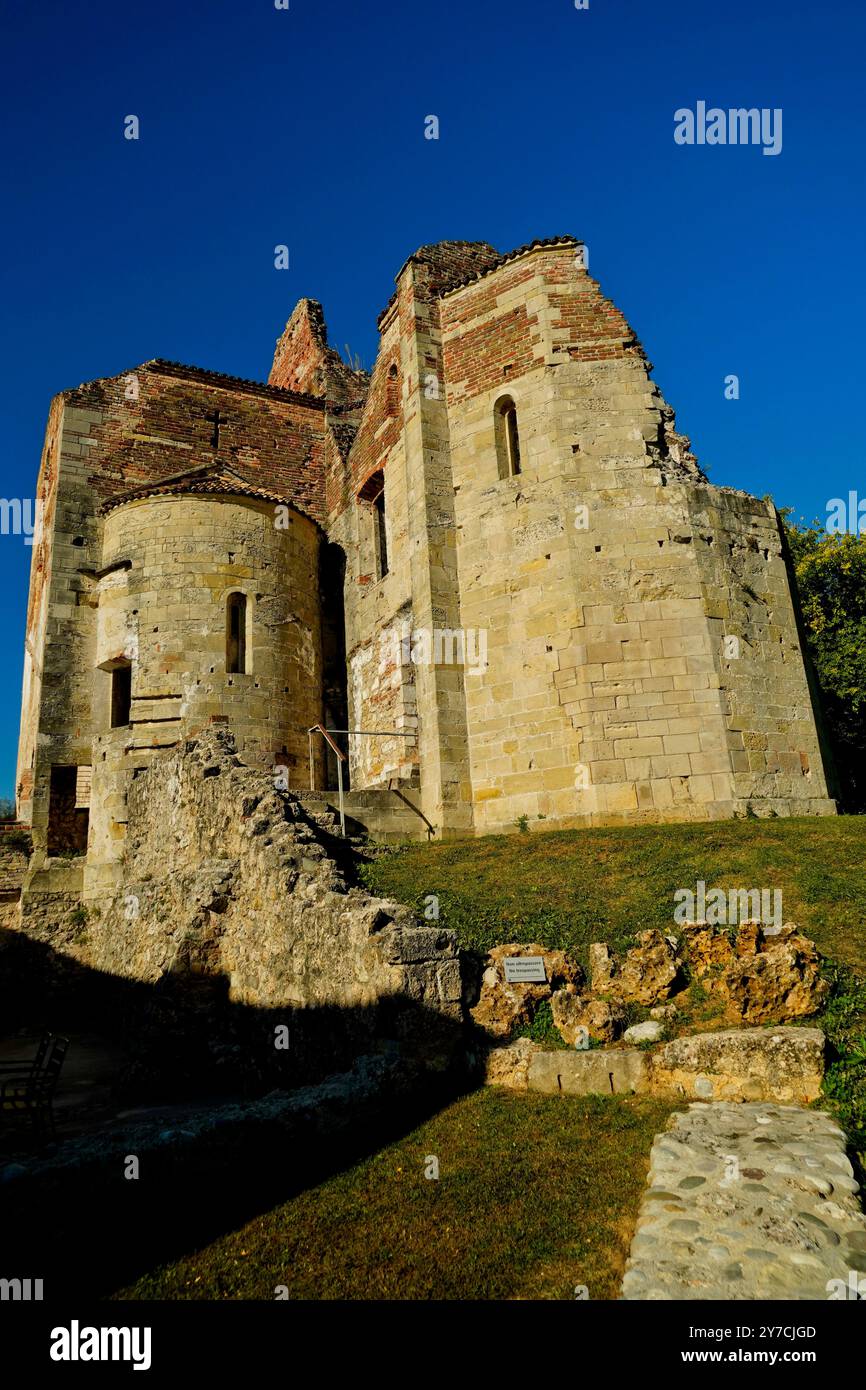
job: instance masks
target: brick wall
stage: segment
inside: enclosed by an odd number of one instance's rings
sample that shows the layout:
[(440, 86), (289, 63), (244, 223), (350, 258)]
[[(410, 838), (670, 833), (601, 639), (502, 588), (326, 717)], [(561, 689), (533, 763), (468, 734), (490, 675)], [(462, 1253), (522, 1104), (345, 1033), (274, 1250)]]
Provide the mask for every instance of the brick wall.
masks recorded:
[[(235, 468), (251, 486), (269, 489), (320, 520), (323, 512), (324, 404), (314, 397), (173, 364), (148, 363), (123, 376), (96, 381), (63, 395), (65, 409), (83, 412), (90, 428), (73, 432), (69, 441), (85, 464), (86, 482), (101, 503), (129, 489), (219, 462)], [(214, 415), (221, 416), (216, 441)], [(137, 388), (137, 397), (127, 393)]]
[(302, 299), (295, 308), (282, 335), (277, 344), (269, 380), (271, 385), (326, 398), (330, 405), (342, 405), (363, 400), (368, 384), (368, 374), (343, 362), (338, 352), (329, 346), (322, 307), (316, 300)]

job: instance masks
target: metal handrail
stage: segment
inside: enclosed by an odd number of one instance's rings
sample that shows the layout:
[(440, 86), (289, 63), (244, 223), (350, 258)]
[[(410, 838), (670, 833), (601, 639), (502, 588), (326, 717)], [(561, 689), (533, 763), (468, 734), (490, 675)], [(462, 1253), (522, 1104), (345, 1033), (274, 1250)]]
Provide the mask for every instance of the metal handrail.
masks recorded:
[(332, 734), (399, 737), (417, 738), (417, 731), (378, 730), (374, 731), (339, 729), (327, 729), (319, 723), (308, 728), (310, 780), (310, 790), (315, 791), (315, 782), (313, 744), (313, 734), (319, 733), (337, 757), (337, 765), (340, 829), (341, 835), (345, 838), (345, 822), (343, 792), (343, 779), (342, 766), (347, 760), (346, 756), (330, 736)]
[(346, 756), (330, 736), (328, 731), (320, 723), (308, 728), (310, 780), (310, 791), (315, 790), (313, 743), (313, 733), (320, 733), (337, 758), (338, 789), (339, 801), (340, 833), (345, 838), (345, 820), (343, 798), (343, 781), (342, 764), (347, 760)]

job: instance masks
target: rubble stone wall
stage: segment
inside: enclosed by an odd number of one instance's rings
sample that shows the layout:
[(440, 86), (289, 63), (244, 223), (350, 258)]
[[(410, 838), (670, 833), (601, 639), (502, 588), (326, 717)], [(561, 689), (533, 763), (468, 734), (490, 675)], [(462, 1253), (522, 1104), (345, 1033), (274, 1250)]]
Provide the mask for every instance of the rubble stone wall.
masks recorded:
[(230, 1002), (255, 1006), (336, 1006), (365, 1009), (393, 999), (408, 1028), (461, 1023), (461, 971), (453, 933), (419, 925), (409, 909), (368, 895), (348, 883), (298, 801), (274, 788), (273, 778), (240, 764), (230, 734), (213, 724), (201, 736), (158, 758), (134, 780), (129, 796), (129, 824), (120, 889), (115, 895), (91, 904), (86, 962), (102, 970), (155, 984), (169, 972), (228, 978)]

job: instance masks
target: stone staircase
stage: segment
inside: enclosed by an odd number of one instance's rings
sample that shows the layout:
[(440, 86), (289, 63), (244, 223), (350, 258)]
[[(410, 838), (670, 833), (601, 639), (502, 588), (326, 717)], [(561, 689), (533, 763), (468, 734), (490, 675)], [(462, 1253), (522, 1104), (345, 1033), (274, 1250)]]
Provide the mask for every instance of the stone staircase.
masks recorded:
[[(425, 841), (434, 835), (433, 828), (420, 811), (419, 789), (407, 783), (389, 787), (345, 792), (343, 799), (347, 838), (356, 848), (363, 849), (367, 844), (367, 837), (380, 843), (391, 844), (408, 841)], [(288, 794), (302, 806), (305, 813), (327, 833), (339, 836), (339, 800), (337, 791), (310, 791), (291, 788)]]

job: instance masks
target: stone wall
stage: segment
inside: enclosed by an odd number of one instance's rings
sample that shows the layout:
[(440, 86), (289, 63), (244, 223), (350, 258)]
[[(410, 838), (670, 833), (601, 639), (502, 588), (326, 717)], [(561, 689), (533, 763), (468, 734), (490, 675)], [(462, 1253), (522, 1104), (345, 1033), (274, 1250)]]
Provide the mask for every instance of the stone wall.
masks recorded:
[[(391, 778), (410, 780), (418, 767), (416, 699), (414, 671), (403, 657), (400, 640), (404, 631), (412, 627), (412, 597), (410, 512), (403, 438), (403, 401), (402, 342), (397, 317), (383, 333), (379, 356), (372, 374), (371, 385), (351, 454), (345, 465), (350, 481), (348, 506), (330, 521), (329, 536), (346, 554), (345, 611), (349, 727), (376, 733), (352, 738), (348, 743), (350, 778), (353, 788), (385, 786)], [(373, 499), (381, 475), (385, 493), (388, 570), (382, 575)]]
[[(410, 657), (417, 638), (425, 641), (434, 631), (459, 627), (453, 488), (450, 469), (437, 297), (446, 286), (496, 265), (498, 254), (486, 244), (454, 242), (421, 248), (398, 272), (396, 292), (379, 319), (380, 345), (359, 427), (343, 462), (343, 487), (332, 489), (329, 501), (329, 535), (344, 547), (347, 557), (345, 600), (349, 677), (350, 723), (359, 728), (392, 729), (417, 735), (417, 739), (360, 741), (352, 759), (353, 786), (379, 786), (394, 776), (412, 777), (419, 768), (423, 811), (434, 824), (451, 832), (472, 830), (472, 812), (466, 768), (466, 721), (462, 670)], [(389, 571), (383, 576), (377, 566), (374, 518), (368, 497), (370, 482), (381, 474), (384, 485)]]
[[(737, 491), (706, 486), (686, 490), (691, 526), (685, 544), (695, 547), (700, 590), (714, 668), (709, 690), (719, 684), (720, 707), (726, 719), (722, 766), (692, 768), (693, 776), (722, 772), (729, 780), (731, 802), (735, 810), (745, 807), (754, 815), (827, 813), (828, 786), (793, 601), (780, 520), (772, 503)], [(735, 655), (726, 654), (733, 638)]]
[[(832, 813), (818, 735), (794, 614), (777, 513), (770, 503), (708, 484), (650, 374), (651, 367), (630, 325), (587, 272), (577, 242), (567, 236), (504, 255), (456, 242), (423, 248), (401, 269), (394, 297), (380, 319), (381, 345), (359, 431), (344, 460), (345, 487), (328, 529), (347, 549), (346, 607), (351, 649), (349, 702), (352, 721), (417, 721), (422, 810), (444, 835), (509, 830), (524, 816), (537, 826), (704, 819), (749, 814)], [(410, 660), (374, 660), (390, 627), (412, 635), (459, 632), (466, 648), (486, 649), (486, 663), (449, 660), (432, 647)], [(391, 574), (373, 574), (364, 485), (372, 469), (384, 475)], [(497, 447), (497, 411), (506, 396), (516, 405), (520, 444), (520, 473), (504, 477)], [(353, 765), (354, 786), (376, 785), (395, 767), (359, 757)], [(400, 411), (386, 391), (389, 371), (402, 386)]]
[(240, 765), (231, 736), (220, 725), (212, 725), (197, 738), (158, 758), (135, 779), (129, 794), (129, 822), (119, 892), (90, 906), (85, 962), (101, 971), (154, 984), (170, 976), (226, 981), (230, 1004), (252, 1008), (335, 1009), (353, 1011), (402, 1036), (417, 1038), (459, 1028), (462, 1015), (461, 971), (452, 933), (418, 924), (410, 910), (373, 897), (349, 885), (327, 847), (327, 841), (296, 798), (275, 790), (270, 777)]
[[(154, 359), (127, 374), (66, 391), (52, 404), (39, 484), (45, 533), (34, 542), (18, 778), (20, 814), (33, 824), (35, 871), (51, 873), (48, 834), (52, 769), (94, 768), (87, 894), (103, 894), (122, 850), (129, 774), (212, 713), (229, 714), (245, 760), (284, 751), (290, 780), (306, 785), (305, 729), (322, 718), (362, 732), (347, 738), (352, 788), (418, 787), (420, 810), (442, 836), (510, 830), (525, 819), (537, 827), (833, 812), (776, 514), (772, 504), (708, 484), (651, 375), (651, 366), (630, 324), (587, 272), (577, 240), (565, 235), (502, 254), (484, 243), (446, 242), (421, 248), (405, 262), (379, 323), (380, 347), (370, 375), (329, 347), (321, 305), (301, 300), (278, 343), (268, 385)], [(224, 597), (239, 588), (253, 605), (253, 671), (234, 680), (221, 668)], [(110, 666), (131, 651), (138, 745), (105, 718)], [(520, 447), (519, 473), (503, 468), (502, 402), (515, 404)], [(290, 519), (286, 536), (267, 534), (262, 518), (279, 505)], [(316, 782), (325, 785), (325, 760), (317, 754)], [(375, 498), (384, 498), (384, 545)], [(321, 627), (330, 653), (323, 672)]]
[[(321, 650), (318, 587), (319, 532), (310, 519), (285, 507), (286, 526), (276, 527), (274, 507), (252, 498), (159, 495), (134, 501), (109, 511), (104, 524), (104, 577), (98, 584), (98, 615), (92, 697), (93, 781), (88, 862), (88, 896), (98, 895), (105, 876), (122, 851), (127, 819), (126, 795), (132, 775), (162, 749), (171, 746), (215, 715), (227, 715), (245, 761), (270, 769), (281, 766), (290, 785), (303, 785), (308, 779), (308, 728), (321, 720)], [(246, 598), (246, 655), (244, 672), (229, 672), (226, 657), (227, 596), (238, 593)], [(113, 666), (124, 656), (133, 663), (130, 724), (111, 728), (110, 699)], [(320, 766), (322, 749), (318, 744), (314, 752)]]
[(12, 824), (0, 825), (0, 929), (17, 927), (20, 919), (20, 897), (32, 847), (29, 833), (24, 826)]
[[(36, 490), (36, 524), (34, 529), (22, 683), (21, 717), (16, 780), (17, 815), (29, 825), (34, 819), (34, 798), (36, 794), (36, 759), (48, 625), (63, 410), (58, 398), (51, 405)], [(47, 814), (47, 789), (43, 783), (39, 788), (43, 814)]]
[[(221, 491), (207, 476), (220, 475), (223, 492), (245, 493), (260, 504), (287, 502), (308, 528), (324, 513), (325, 404), (313, 396), (155, 360), (120, 376), (92, 382), (60, 394), (52, 403), (37, 491), (40, 508), (32, 556), (17, 783), (20, 816), (32, 824), (37, 863), (45, 865), (52, 767), (92, 766), (95, 738), (107, 730), (98, 696), (97, 615), (102, 597), (110, 602), (124, 581), (120, 570), (106, 574), (104, 506), (146, 491)], [(229, 546), (224, 554), (210, 556), (208, 563), (230, 568)], [(112, 547), (111, 562), (125, 559), (121, 537)], [(254, 575), (257, 593), (268, 576), (264, 563)], [(315, 602), (315, 576), (309, 597)], [(306, 710), (294, 719), (303, 724)]]
[[(489, 665), (484, 676), (465, 678), (475, 830), (504, 829), (521, 815), (572, 824), (634, 819), (695, 819), (742, 813), (750, 796), (783, 812), (830, 810), (774, 510), (767, 503), (708, 486), (650, 375), (648, 362), (630, 327), (575, 258), (574, 246), (543, 247), (444, 297), (442, 304), (462, 627), (487, 629)], [(505, 392), (515, 401), (520, 429), (521, 473), (508, 479), (497, 476), (495, 404)], [(749, 777), (751, 749), (760, 749), (763, 777)], [(725, 639), (736, 636), (739, 657), (725, 657)]]

